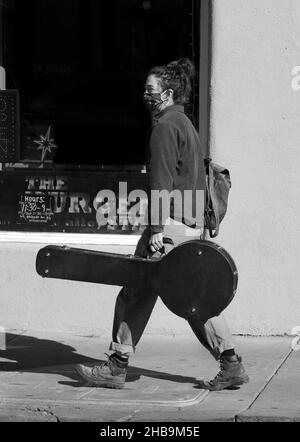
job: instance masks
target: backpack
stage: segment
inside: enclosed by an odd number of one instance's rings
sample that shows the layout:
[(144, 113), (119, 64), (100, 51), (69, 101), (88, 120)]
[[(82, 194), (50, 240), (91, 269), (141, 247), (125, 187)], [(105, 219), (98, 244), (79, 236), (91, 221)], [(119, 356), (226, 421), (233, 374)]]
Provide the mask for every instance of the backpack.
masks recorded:
[(225, 215), (227, 210), (229, 191), (231, 187), (231, 180), (229, 170), (213, 162), (210, 158), (206, 158), (204, 161), (206, 176), (206, 191), (204, 215), (204, 226), (209, 232), (211, 239), (217, 236), (219, 232), (219, 226)]

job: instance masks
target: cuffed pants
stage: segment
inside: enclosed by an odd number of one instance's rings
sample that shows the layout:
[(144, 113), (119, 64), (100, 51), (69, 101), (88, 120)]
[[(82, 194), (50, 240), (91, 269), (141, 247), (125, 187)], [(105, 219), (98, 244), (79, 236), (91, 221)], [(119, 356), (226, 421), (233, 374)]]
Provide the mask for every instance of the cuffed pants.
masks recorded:
[[(110, 350), (117, 351), (124, 354), (128, 354), (133, 353), (145, 329), (158, 297), (158, 295), (145, 288), (144, 290), (125, 287), (120, 292), (116, 301), (111, 345)], [(234, 345), (229, 328), (223, 314), (210, 319), (205, 323), (195, 319), (188, 321), (195, 335), (200, 342), (212, 355), (217, 361), (224, 350), (234, 349)], [(172, 239), (174, 245), (165, 244), (166, 254), (174, 247), (184, 242), (200, 238), (201, 230), (190, 228), (185, 225), (171, 219), (164, 229), (164, 236)], [(151, 234), (151, 230), (147, 227), (143, 233), (137, 245), (135, 255), (144, 258), (149, 255), (148, 245)]]

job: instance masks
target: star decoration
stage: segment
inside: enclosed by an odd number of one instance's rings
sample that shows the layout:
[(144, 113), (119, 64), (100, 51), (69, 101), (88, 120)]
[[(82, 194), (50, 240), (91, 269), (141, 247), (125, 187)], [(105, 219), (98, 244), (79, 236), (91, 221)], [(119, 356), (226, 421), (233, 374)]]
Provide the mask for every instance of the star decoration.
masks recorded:
[(51, 129), (50, 125), (45, 136), (41, 135), (39, 140), (34, 140), (34, 143), (38, 144), (39, 146), (37, 149), (42, 151), (41, 156), (41, 162), (43, 163), (47, 154), (47, 152), (51, 153), (53, 148), (57, 148), (57, 145), (53, 143), (54, 139), (55, 138), (50, 138)]

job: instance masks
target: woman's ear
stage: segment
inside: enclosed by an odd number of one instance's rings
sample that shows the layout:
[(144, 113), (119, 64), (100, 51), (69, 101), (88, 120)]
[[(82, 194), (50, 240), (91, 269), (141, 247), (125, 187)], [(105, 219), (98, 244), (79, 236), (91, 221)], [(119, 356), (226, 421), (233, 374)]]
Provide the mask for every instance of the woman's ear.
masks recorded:
[(169, 89), (167, 90), (168, 94), (168, 98), (172, 98), (173, 99), (174, 90), (173, 89)]
[(165, 94), (167, 98), (167, 100), (168, 100), (171, 101), (169, 100), (173, 101), (173, 95), (174, 93), (173, 89), (166, 89), (163, 94), (163, 95)]

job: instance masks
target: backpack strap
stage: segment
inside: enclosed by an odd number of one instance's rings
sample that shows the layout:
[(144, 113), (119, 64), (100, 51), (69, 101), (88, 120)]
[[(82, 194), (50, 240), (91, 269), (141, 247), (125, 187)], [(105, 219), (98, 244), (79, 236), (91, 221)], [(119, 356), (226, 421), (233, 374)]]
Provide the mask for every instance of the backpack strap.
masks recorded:
[[(213, 202), (211, 198), (213, 191), (214, 182), (213, 177), (213, 171), (211, 165), (211, 158), (207, 158), (204, 160), (206, 172), (206, 194), (205, 217), (205, 224), (209, 232), (210, 238), (214, 238), (218, 235), (219, 231), (220, 222), (218, 214), (213, 208)], [(212, 222), (211, 224), (212, 216), (214, 219), (214, 230), (212, 227)]]

